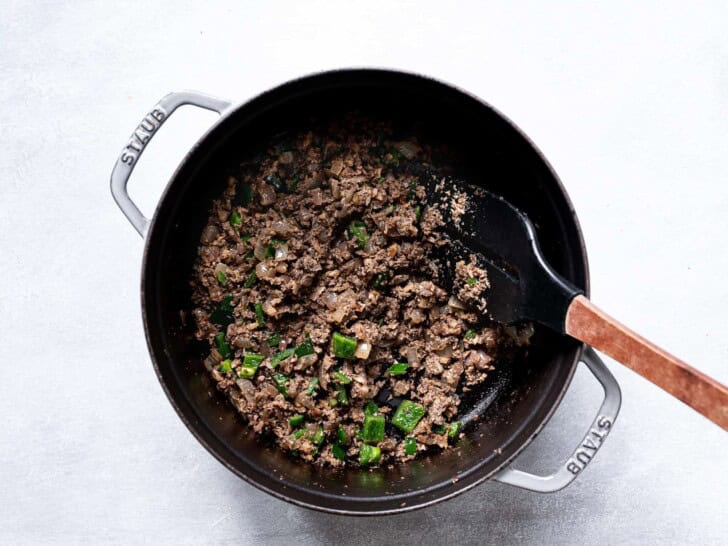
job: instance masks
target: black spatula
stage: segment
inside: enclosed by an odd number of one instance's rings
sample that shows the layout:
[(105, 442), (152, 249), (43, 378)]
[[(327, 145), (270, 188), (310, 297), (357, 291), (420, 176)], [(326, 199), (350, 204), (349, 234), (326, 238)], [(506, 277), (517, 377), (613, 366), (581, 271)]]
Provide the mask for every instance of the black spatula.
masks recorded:
[(648, 341), (607, 315), (590, 302), (580, 290), (558, 275), (547, 263), (539, 247), (534, 226), (524, 214), (503, 199), (482, 189), (452, 178), (426, 174), (419, 177), (426, 191), (428, 206), (437, 209), (442, 215), (446, 232), (452, 241), (443, 247), (441, 258), (450, 263), (474, 258), (478, 266), (486, 271), (488, 279), (484, 289), (468, 302), (497, 322), (533, 321), (580, 340), (602, 351), (668, 392), (728, 431), (728, 388)]

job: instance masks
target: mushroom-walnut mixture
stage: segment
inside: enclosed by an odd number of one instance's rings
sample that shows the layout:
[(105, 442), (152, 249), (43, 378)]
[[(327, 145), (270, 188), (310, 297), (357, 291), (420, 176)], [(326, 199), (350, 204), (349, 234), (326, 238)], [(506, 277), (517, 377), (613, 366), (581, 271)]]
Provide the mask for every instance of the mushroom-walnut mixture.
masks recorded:
[(458, 413), (461, 395), (483, 382), (502, 354), (525, 339), (508, 335), (508, 329), (488, 322), (480, 312), (471, 311), (460, 298), (466, 291), (487, 288), (486, 274), (472, 263), (459, 262), (455, 268), (452, 295), (439, 284), (441, 263), (433, 257), (437, 247), (448, 244), (437, 209), (425, 205), (424, 190), (408, 166), (415, 164), (430, 168), (431, 151), (414, 140), (393, 141), (390, 127), (354, 116), (316, 131), (293, 134), (253, 161), (244, 163), (229, 177), (224, 195), (213, 204), (208, 224), (204, 229), (192, 281), (198, 339), (209, 341), (211, 351), (205, 363), (217, 386), (257, 432), (272, 437), (281, 448), (306, 461), (332, 465), (374, 465), (409, 460), (428, 448), (447, 449), (462, 433)]

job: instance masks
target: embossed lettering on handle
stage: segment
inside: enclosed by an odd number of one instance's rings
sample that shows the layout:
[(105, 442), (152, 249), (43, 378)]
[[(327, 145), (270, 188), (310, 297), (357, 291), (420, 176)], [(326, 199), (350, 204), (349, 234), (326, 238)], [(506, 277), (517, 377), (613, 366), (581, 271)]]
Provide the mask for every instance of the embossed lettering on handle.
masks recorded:
[(497, 481), (537, 492), (547, 493), (557, 491), (569, 485), (590, 464), (611, 430), (619, 411), (621, 403), (621, 393), (617, 382), (601, 360), (591, 348), (587, 346), (582, 360), (604, 388), (604, 398), (599, 411), (586, 434), (569, 459), (554, 473), (548, 476), (539, 476), (509, 467), (501, 471), (493, 478)]
[(176, 109), (187, 104), (213, 111), (221, 114), (230, 107), (231, 102), (193, 91), (184, 91), (167, 95), (153, 108), (145, 115), (132, 134), (120, 154), (112, 171), (111, 178), (111, 192), (119, 207), (139, 234), (144, 237), (148, 229), (149, 221), (130, 198), (127, 189), (128, 181), (135, 166), (146, 146), (157, 131)]

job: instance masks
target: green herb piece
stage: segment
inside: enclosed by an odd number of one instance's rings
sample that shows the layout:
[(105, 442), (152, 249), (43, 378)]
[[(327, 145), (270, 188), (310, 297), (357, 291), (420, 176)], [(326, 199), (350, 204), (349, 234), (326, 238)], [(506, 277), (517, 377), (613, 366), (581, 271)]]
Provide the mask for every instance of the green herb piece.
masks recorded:
[(466, 283), (471, 286), (475, 285), (477, 282), (477, 278), (473, 277), (466, 279)]
[(263, 328), (265, 325), (263, 310), (262, 304), (258, 303), (254, 305), (255, 309), (257, 324), (259, 328)]
[(356, 243), (359, 248), (364, 248), (370, 239), (370, 235), (366, 231), (366, 224), (359, 220), (355, 220), (348, 226), (347, 231), (350, 240), (353, 236), (357, 239)]
[(287, 385), (290, 379), (286, 375), (279, 373), (274, 373), (272, 378), (277, 389), (280, 393), (287, 397), (288, 395), (288, 390)]
[(315, 353), (312, 341), (309, 334), (307, 334), (305, 341), (295, 348), (295, 352), (296, 356), (300, 357)]
[(289, 358), (294, 354), (294, 348), (290, 348), (284, 350), (277, 353), (272, 356), (270, 361), (271, 367), (275, 368), (279, 363)]
[(307, 431), (305, 430), (307, 429), (299, 429), (293, 433), (293, 437), (296, 439), (299, 439), (305, 435)]
[(292, 427), (296, 427), (300, 425), (304, 422), (305, 418), (305, 416), (301, 414), (299, 414), (292, 416), (288, 421), (290, 426)]
[(362, 437), (363, 441), (377, 443), (384, 440), (385, 424), (385, 418), (381, 415), (371, 415), (365, 417), (364, 423), (362, 429)]
[(397, 376), (406, 374), (409, 367), (408, 363), (404, 362), (396, 362), (387, 369), (385, 373), (393, 376)]
[(374, 464), (378, 463), (381, 457), (381, 450), (379, 447), (373, 446), (366, 444), (360, 445), (359, 456), (359, 464), (364, 465)]
[(446, 433), (447, 431), (447, 426), (443, 424), (439, 424), (441, 425), (436, 425), (432, 427), (432, 432), (436, 434), (440, 434), (441, 435)]
[(337, 392), (337, 396), (336, 400), (339, 404), (344, 405), (349, 405), (349, 400), (347, 392), (345, 386), (341, 385), (335, 385), (335, 389)]
[(346, 432), (346, 431), (343, 426), (339, 425), (337, 432), (336, 440), (338, 444), (345, 445), (348, 443), (348, 438)]
[(335, 443), (332, 447), (332, 453), (335, 458), (341, 461), (344, 461), (346, 456), (346, 452), (344, 448), (340, 445)]
[(404, 450), (407, 455), (415, 455), (417, 450), (417, 443), (415, 438), (409, 437), (404, 440)]
[(231, 225), (234, 229), (240, 229), (242, 225), (242, 217), (239, 212), (235, 209), (231, 212), (231, 213), (229, 217), (229, 221)]
[(419, 205), (418, 205), (414, 207), (415, 219), (415, 220), (419, 222), (421, 218), (422, 214), (422, 207)]
[(245, 183), (240, 183), (237, 188), (235, 198), (234, 196), (233, 203), (236, 205), (242, 206), (246, 206), (252, 202), (253, 198), (253, 192), (252, 188), (249, 184)]
[(345, 374), (339, 371), (334, 371), (333, 375), (334, 375), (335, 380), (340, 384), (344, 385), (349, 384), (353, 381), (352, 380), (351, 378)]
[(232, 371), (232, 364), (231, 360), (227, 359), (222, 361), (219, 365), (218, 369), (223, 373), (228, 373)]
[(464, 335), (464, 338), (469, 340), (475, 338), (477, 334), (476, 334), (475, 330), (471, 329), (468, 329)]
[(245, 287), (243, 288), (250, 288), (256, 283), (257, 279), (257, 275), (255, 271), (253, 271), (245, 282), (243, 286)]
[(259, 354), (255, 353), (246, 353), (244, 357), (242, 366), (238, 371), (238, 376), (249, 379), (254, 377), (260, 365), (264, 359), (264, 355)]
[(225, 359), (229, 358), (232, 352), (230, 347), (225, 338), (225, 333), (221, 332), (216, 335), (214, 339), (219, 353)]
[(218, 324), (225, 328), (234, 321), (233, 312), (233, 308), (231, 303), (233, 298), (232, 296), (225, 296), (217, 308), (211, 313), (210, 318), (211, 322)]
[(352, 359), (354, 358), (357, 345), (357, 340), (354, 338), (346, 336), (338, 332), (334, 332), (332, 341), (334, 354), (338, 357), (348, 359)]
[(319, 382), (320, 382), (318, 377), (313, 377), (315, 378), (312, 378), (305, 392), (308, 396), (312, 396), (318, 388)]
[(278, 347), (282, 339), (282, 337), (279, 333), (275, 332), (269, 337), (268, 342), (270, 347)]
[(462, 427), (462, 422), (460, 421), (455, 421), (449, 425), (447, 434), (449, 439), (456, 439)]
[(426, 413), (425, 407), (408, 400), (404, 400), (396, 410), (392, 419), (392, 424), (407, 434), (411, 433), (421, 419)]
[(379, 407), (374, 402), (370, 400), (365, 406), (364, 410), (365, 416), (376, 415), (379, 413)]
[(216, 273), (216, 277), (219, 283), (223, 286), (227, 284), (228, 280), (227, 276), (224, 271), (219, 271)]
[(310, 441), (319, 447), (322, 444), (325, 438), (323, 427), (319, 426), (315, 432), (309, 436)]

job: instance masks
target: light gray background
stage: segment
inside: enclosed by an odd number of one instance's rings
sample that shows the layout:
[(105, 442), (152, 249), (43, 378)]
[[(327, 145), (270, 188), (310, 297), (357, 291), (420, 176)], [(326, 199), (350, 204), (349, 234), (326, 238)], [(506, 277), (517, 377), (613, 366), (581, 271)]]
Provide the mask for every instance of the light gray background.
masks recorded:
[[(548, 497), (489, 483), (439, 506), (401, 516), (368, 520), (323, 515), (284, 504), (239, 481), (206, 453), (175, 416), (154, 376), (142, 333), (138, 292), (142, 242), (114, 205), (107, 186), (111, 166), (128, 135), (149, 107), (166, 92), (190, 87), (240, 101), (291, 77), (326, 68), (373, 65), (423, 72), (463, 87), (497, 105), (532, 137), (564, 180), (582, 223), (591, 261), (594, 300), (643, 333), (724, 382), (728, 382), (728, 34), (725, 2), (610, 2), (588, 7), (582, 3), (546, 3), (362, 2), (214, 3), (204, 7), (185, 2), (14, 2), (0, 0), (0, 410), (0, 543), (307, 544), (479, 544), (538, 543), (725, 544), (728, 539), (728, 435), (635, 375), (608, 360), (623, 389), (624, 405), (616, 426), (594, 464), (568, 489)], [(180, 157), (216, 116), (187, 109), (174, 116), (150, 146), (133, 178), (132, 193), (148, 213)], [(598, 406), (599, 387), (581, 370), (557, 416), (518, 464), (539, 471), (555, 467), (574, 446)]]

